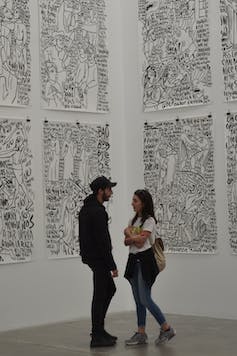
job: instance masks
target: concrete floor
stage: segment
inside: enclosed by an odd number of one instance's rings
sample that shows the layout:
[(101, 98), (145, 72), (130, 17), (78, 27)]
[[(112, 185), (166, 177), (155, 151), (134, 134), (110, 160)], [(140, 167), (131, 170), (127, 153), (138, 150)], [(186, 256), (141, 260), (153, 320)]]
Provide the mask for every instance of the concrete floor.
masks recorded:
[(154, 319), (150, 316), (148, 317), (147, 332), (149, 339), (148, 345), (138, 347), (126, 347), (123, 340), (132, 335), (135, 329), (135, 317), (134, 313), (120, 313), (107, 316), (107, 330), (119, 337), (116, 347), (95, 349), (90, 350), (89, 344), (90, 320), (81, 320), (25, 329), (0, 333), (0, 356), (94, 356), (151, 356), (155, 355), (168, 356), (237, 356), (237, 321), (185, 316), (168, 315), (167, 319), (175, 328), (178, 334), (168, 343), (158, 347), (154, 346), (154, 341), (158, 333), (158, 329)]

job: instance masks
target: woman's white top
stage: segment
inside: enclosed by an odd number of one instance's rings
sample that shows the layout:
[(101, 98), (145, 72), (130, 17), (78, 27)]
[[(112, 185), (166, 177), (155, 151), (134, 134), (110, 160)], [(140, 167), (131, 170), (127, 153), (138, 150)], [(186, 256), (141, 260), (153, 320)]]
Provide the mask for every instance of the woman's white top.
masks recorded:
[(147, 231), (151, 233), (150, 238), (147, 238), (147, 239), (144, 244), (143, 247), (139, 248), (137, 247), (133, 244), (129, 246), (129, 253), (131, 253), (136, 254), (136, 253), (144, 251), (150, 248), (151, 246), (155, 241), (156, 222), (155, 221), (153, 217), (150, 217), (147, 219), (145, 221), (141, 228), (140, 229), (141, 223), (141, 216), (140, 218), (139, 216), (132, 226), (132, 223), (132, 219), (129, 220), (129, 224), (128, 225), (132, 227), (134, 231), (134, 235), (136, 235), (142, 232), (143, 231)]

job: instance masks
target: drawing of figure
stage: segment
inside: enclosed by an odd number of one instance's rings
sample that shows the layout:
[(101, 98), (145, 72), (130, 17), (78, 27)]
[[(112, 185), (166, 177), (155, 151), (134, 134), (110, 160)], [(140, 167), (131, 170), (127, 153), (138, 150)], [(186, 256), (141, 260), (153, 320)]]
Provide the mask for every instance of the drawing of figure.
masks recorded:
[(237, 179), (236, 179), (232, 181), (231, 188), (231, 202), (233, 205), (237, 205)]
[(81, 4), (78, 1), (75, 7), (74, 0), (64, 0), (63, 3), (63, 21), (65, 32), (69, 32), (73, 30), (77, 25), (77, 17), (80, 12), (81, 8)]
[(189, 215), (184, 211), (182, 211), (180, 217), (178, 224), (177, 237), (184, 244), (192, 242), (192, 238), (193, 239), (189, 221)]
[(72, 139), (72, 131), (71, 129), (67, 129), (65, 133), (65, 139), (63, 143), (62, 150), (62, 156), (64, 160), (64, 179), (73, 179), (74, 169), (74, 157), (76, 154), (77, 147), (76, 146)]
[(181, 82), (186, 75), (186, 72), (179, 66), (177, 62), (173, 62), (169, 64), (165, 68), (162, 80), (163, 84), (164, 91), (166, 98), (167, 99), (173, 96), (176, 89), (181, 83)]
[(59, 179), (59, 165), (60, 151), (60, 147), (59, 142), (57, 138), (57, 133), (54, 129), (50, 132), (51, 136), (50, 147), (49, 146), (50, 152), (50, 157), (49, 170), (48, 177), (49, 181), (58, 181)]
[(235, 148), (234, 148), (230, 151), (229, 155), (230, 153), (232, 158), (233, 156), (232, 171), (232, 176), (233, 178), (229, 181), (231, 181), (230, 190), (230, 203), (237, 208), (237, 152)]
[(7, 7), (7, 3), (5, 3), (5, 4), (1, 9), (2, 16), (1, 21), (1, 32), (2, 42), (5, 54), (7, 59), (9, 59), (11, 55), (11, 34), (14, 28), (13, 17), (13, 13), (11, 9), (12, 8)]
[(21, 21), (22, 16), (21, 12), (19, 8), (15, 9), (13, 24), (14, 22), (14, 30), (13, 28), (15, 46), (14, 47), (14, 60), (16, 67), (15, 67), (17, 71), (21, 72), (25, 72), (27, 68), (27, 59), (26, 48), (27, 36), (27, 32), (25, 24)]
[(91, 46), (88, 50), (88, 74), (86, 90), (87, 94), (86, 99), (86, 107), (90, 106), (90, 104), (97, 102), (98, 81), (97, 64), (95, 58), (95, 54), (92, 47)]
[(167, 148), (167, 163), (166, 178), (165, 180), (167, 185), (172, 187), (173, 185), (176, 171), (177, 155), (172, 146), (169, 145)]
[(161, 93), (158, 84), (157, 78), (157, 74), (155, 68), (149, 65), (146, 69), (144, 79), (144, 105), (147, 107), (157, 105), (159, 102)]
[(84, 38), (86, 36), (88, 36), (89, 44), (96, 48), (97, 44), (97, 23), (98, 21), (96, 8), (92, 8), (94, 7), (90, 8), (84, 13), (82, 26), (83, 34)]
[(62, 102), (62, 88), (59, 82), (58, 81), (58, 75), (57, 68), (55, 64), (51, 62), (47, 62), (46, 65), (46, 71), (48, 78), (45, 89), (45, 99), (47, 102), (49, 106), (57, 107), (58, 105), (59, 107)]
[(61, 216), (61, 220), (60, 224), (59, 229), (62, 233), (63, 245), (64, 243), (63, 250), (65, 254), (65, 252), (68, 254), (72, 254), (74, 249), (75, 249), (75, 214), (77, 211), (77, 206), (76, 202), (71, 194), (69, 193), (64, 199), (62, 202)]
[(173, 32), (174, 37), (176, 37), (177, 44), (176, 48), (177, 52), (177, 54), (181, 54), (181, 52), (184, 56), (186, 54), (187, 59), (190, 60), (196, 57), (197, 50), (197, 45), (195, 37), (195, 32), (193, 31), (188, 27), (188, 28), (184, 30), (184, 29), (178, 27), (174, 27)]
[(200, 132), (198, 131), (196, 135), (196, 148), (194, 153), (192, 156), (191, 161), (191, 165), (192, 169), (197, 168), (201, 171), (202, 174), (204, 174), (206, 169), (207, 159), (209, 154), (210, 148), (210, 143), (209, 139)]
[(157, 38), (156, 34), (155, 29), (152, 23), (150, 23), (149, 19), (147, 19), (145, 25), (144, 23), (143, 31), (143, 35), (144, 49), (143, 47), (145, 58), (146, 56), (147, 61), (149, 61), (152, 55), (153, 51), (158, 44), (162, 47), (163, 41), (163, 39), (159, 38)]
[(55, 37), (51, 44), (44, 49), (44, 57), (45, 63), (53, 63), (54, 65), (57, 69), (57, 81), (58, 81), (60, 85), (62, 85), (66, 78), (66, 72), (67, 68), (70, 63), (70, 56), (68, 52), (69, 50), (67, 46), (67, 44), (68, 38), (64, 35), (60, 33), (55, 36)]
[(83, 148), (80, 158), (79, 175), (79, 179), (83, 187), (87, 187), (92, 178), (93, 178), (90, 165), (90, 159), (91, 153), (85, 148)]
[(180, 166), (180, 170), (184, 170), (191, 169), (192, 167), (193, 161), (191, 162), (193, 151), (196, 147), (195, 137), (193, 135), (191, 127), (187, 126), (185, 126), (182, 133), (180, 137), (180, 148), (179, 152)]
[(12, 32), (14, 28), (13, 18), (13, 14), (11, 10), (7, 5), (7, 2), (5, 2), (3, 7), (0, 8), (0, 9), (4, 18), (0, 20), (0, 94), (3, 101), (7, 99), (10, 103), (14, 103), (16, 99), (17, 95), (17, 85), (16, 70), (14, 66), (13, 56), (12, 51), (12, 45), (11, 41), (12, 37)]
[(76, 96), (75, 100), (77, 104), (79, 104), (81, 108), (86, 108), (86, 104), (87, 100), (86, 95), (87, 95), (86, 90), (88, 79), (88, 65), (87, 56), (83, 47), (81, 45), (78, 50), (79, 53), (78, 62), (75, 75), (76, 91)]
[(207, 204), (205, 200), (206, 199), (204, 199), (197, 202), (196, 209), (194, 212), (192, 222), (193, 239), (196, 240), (200, 240), (203, 238), (207, 231), (207, 226), (209, 225), (210, 221), (210, 209)]
[(25, 201), (25, 210), (29, 209), (33, 203), (26, 185), (24, 177), (23, 162), (25, 158), (26, 150), (27, 146), (26, 145), (27, 142), (26, 135), (23, 128), (16, 128), (5, 141), (4, 143), (7, 147), (8, 144), (12, 146), (4, 151), (0, 151), (0, 159), (6, 160), (10, 160), (12, 172), (14, 176), (15, 185), (15, 191), (13, 201), (15, 205), (18, 198), (22, 191)]
[(4, 47), (2, 42), (1, 29), (2, 28), (0, 25), (0, 95), (3, 101), (6, 99), (9, 93), (8, 88), (8, 83), (7, 81), (8, 73), (5, 68), (6, 68), (7, 59), (6, 56)]
[(9, 184), (8, 182), (10, 179), (4, 176), (0, 176), (0, 253), (1, 251), (3, 238), (5, 229), (5, 225), (4, 214), (6, 211), (8, 209), (12, 207), (12, 203), (13, 199), (11, 190), (8, 189)]
[(176, 167), (177, 155), (172, 146), (168, 143), (161, 140), (156, 146), (154, 149), (154, 167), (156, 167), (158, 173), (157, 186), (157, 191), (159, 191), (162, 187), (166, 186), (170, 186), (171, 189), (174, 181), (176, 171)]
[(186, 192), (185, 199), (185, 210), (190, 213), (191, 211), (195, 210), (195, 206), (197, 201), (201, 198), (202, 194), (202, 190), (199, 190), (196, 184), (194, 183), (192, 184), (191, 184), (189, 188)]
[[(15, 189), (13, 184), (13, 180), (7, 176), (3, 176), (1, 177), (0, 178), (0, 186), (1, 206), (5, 208), (3, 209), (8, 209), (13, 207), (15, 193)], [(1, 154), (1, 150), (0, 152)]]

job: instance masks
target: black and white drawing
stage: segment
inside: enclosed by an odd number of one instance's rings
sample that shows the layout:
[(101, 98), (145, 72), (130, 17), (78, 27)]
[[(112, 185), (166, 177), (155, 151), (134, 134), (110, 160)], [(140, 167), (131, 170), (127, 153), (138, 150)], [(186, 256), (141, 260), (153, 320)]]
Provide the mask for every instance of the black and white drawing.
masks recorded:
[(230, 101), (237, 100), (237, 67), (236, 63), (237, 49), (237, 0), (220, 0), (221, 27), (221, 33), (222, 45), (223, 57), (222, 61), (223, 67), (224, 83), (225, 87), (224, 89), (224, 93), (226, 101)]
[(227, 113), (226, 130), (226, 146), (227, 168), (227, 186), (228, 208), (229, 223), (230, 245), (232, 250), (234, 254), (237, 254), (237, 113)]
[(64, 110), (66, 109), (93, 112), (106, 112), (109, 110), (108, 99), (108, 55), (106, 35), (106, 5), (105, 0), (40, 0), (40, 20), (41, 26), (40, 31), (41, 53), (41, 94), (43, 106), (50, 109), (55, 109)]
[(208, 0), (139, 0), (139, 34), (141, 39), (142, 55), (142, 65), (143, 105), (144, 111), (155, 111), (168, 108), (195, 105), (206, 104), (210, 101), (209, 97), (211, 82), (208, 11)]
[(32, 183), (33, 179), (32, 172), (32, 154), (29, 145), (30, 124), (25, 120), (0, 119), (0, 264), (8, 263), (25, 262), (31, 260), (33, 243), (33, 234), (32, 229), (34, 225), (33, 218), (33, 200)]
[(79, 124), (79, 123), (53, 122), (44, 122), (44, 169), (45, 191), (46, 217), (46, 225), (47, 247), (50, 258), (58, 258), (78, 256), (79, 252), (78, 231), (78, 213), (83, 203), (84, 198), (91, 193), (89, 183), (95, 178), (100, 175), (110, 176), (109, 143), (109, 130), (108, 126)]
[(215, 253), (217, 246), (217, 234), (215, 204), (214, 171), (214, 144), (212, 134), (212, 117), (201, 117), (145, 124), (144, 130), (144, 173), (145, 185), (152, 195), (154, 199), (156, 217), (158, 217), (157, 232), (163, 239), (167, 252), (194, 253)]
[(25, 106), (29, 105), (30, 98), (29, 98), (31, 87), (30, 81), (31, 77), (30, 37), (30, 19), (29, 0), (0, 0), (0, 105), (9, 106)]

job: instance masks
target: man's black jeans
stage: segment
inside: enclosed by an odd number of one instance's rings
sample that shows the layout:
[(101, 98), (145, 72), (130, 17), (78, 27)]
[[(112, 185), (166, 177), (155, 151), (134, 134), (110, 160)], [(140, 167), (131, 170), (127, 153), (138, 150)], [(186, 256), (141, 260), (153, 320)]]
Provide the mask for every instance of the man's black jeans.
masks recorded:
[(92, 335), (98, 335), (104, 332), (104, 322), (106, 314), (112, 298), (116, 291), (116, 287), (110, 272), (107, 267), (101, 263), (93, 265), (91, 264), (89, 265), (93, 272), (93, 296), (91, 308), (92, 330)]

